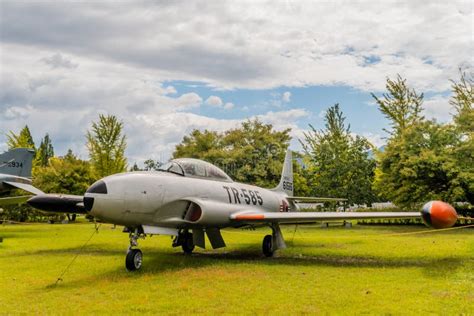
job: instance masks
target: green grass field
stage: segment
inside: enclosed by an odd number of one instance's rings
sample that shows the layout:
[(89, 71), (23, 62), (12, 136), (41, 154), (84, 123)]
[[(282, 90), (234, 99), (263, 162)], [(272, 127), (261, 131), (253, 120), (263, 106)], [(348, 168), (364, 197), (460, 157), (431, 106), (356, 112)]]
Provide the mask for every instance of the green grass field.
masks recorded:
[(406, 232), (428, 230), (418, 226), (402, 227), (398, 226), (338, 228), (299, 227), (294, 235), (294, 225), (282, 229), (289, 248), (279, 252), (275, 258), (265, 258), (260, 254), (261, 240), (270, 229), (260, 229), (255, 231), (226, 230), (223, 234), (228, 246), (223, 250), (198, 250), (191, 256), (182, 255), (179, 248), (172, 249), (170, 237), (156, 236), (140, 241), (140, 247), (144, 253), (144, 267), (139, 273), (127, 273), (124, 267), (124, 259), (128, 241), (127, 235), (109, 225), (102, 225), (99, 231), (81, 253), (58, 285), (54, 285), (58, 277), (89, 238), (94, 229), (93, 224), (80, 223), (71, 225), (47, 224), (9, 225), (0, 226), (0, 237), (5, 238), (0, 245), (0, 314), (31, 313), (52, 314), (105, 313), (109, 314), (144, 313), (191, 314), (196, 313), (219, 314), (425, 314), (474, 315), (474, 232), (472, 228), (424, 234), (393, 235)]

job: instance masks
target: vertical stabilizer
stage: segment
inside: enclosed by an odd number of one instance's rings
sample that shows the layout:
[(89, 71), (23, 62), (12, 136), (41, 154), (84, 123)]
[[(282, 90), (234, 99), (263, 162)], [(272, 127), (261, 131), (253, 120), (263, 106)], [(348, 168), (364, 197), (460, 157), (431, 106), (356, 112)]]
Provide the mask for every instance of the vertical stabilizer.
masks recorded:
[(272, 190), (286, 193), (289, 196), (293, 196), (293, 173), (292, 154), (291, 150), (288, 149), (286, 153), (285, 160), (284, 160), (282, 173), (280, 181), (277, 187)]
[(5, 174), (29, 178), (31, 177), (32, 162), (34, 154), (34, 152), (32, 149), (22, 148), (15, 148), (0, 155), (0, 173)]

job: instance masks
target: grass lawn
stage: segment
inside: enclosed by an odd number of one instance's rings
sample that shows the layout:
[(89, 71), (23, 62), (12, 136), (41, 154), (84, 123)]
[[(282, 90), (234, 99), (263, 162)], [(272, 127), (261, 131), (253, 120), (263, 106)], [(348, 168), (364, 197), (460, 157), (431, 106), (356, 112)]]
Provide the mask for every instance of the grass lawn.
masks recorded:
[(207, 314), (403, 314), (457, 314), (474, 315), (474, 229), (470, 228), (425, 234), (399, 235), (394, 234), (429, 229), (416, 226), (356, 226), (349, 229), (336, 227), (325, 229), (316, 226), (299, 227), (294, 235), (294, 226), (284, 227), (283, 232), (289, 248), (277, 253), (276, 258), (265, 258), (261, 253), (261, 240), (270, 230), (225, 230), (223, 235), (228, 247), (220, 250), (198, 250), (191, 256), (182, 255), (180, 248), (171, 248), (171, 237), (157, 236), (140, 241), (140, 247), (144, 253), (144, 265), (141, 271), (134, 273), (125, 272), (124, 262), (128, 239), (127, 235), (109, 225), (102, 225), (99, 232), (83, 250), (58, 285), (54, 286), (55, 281), (89, 238), (94, 228), (92, 224), (79, 223), (66, 225), (54, 224), (0, 225), (0, 237), (5, 238), (0, 245), (0, 313), (69, 314), (97, 313), (118, 314), (132, 313)]

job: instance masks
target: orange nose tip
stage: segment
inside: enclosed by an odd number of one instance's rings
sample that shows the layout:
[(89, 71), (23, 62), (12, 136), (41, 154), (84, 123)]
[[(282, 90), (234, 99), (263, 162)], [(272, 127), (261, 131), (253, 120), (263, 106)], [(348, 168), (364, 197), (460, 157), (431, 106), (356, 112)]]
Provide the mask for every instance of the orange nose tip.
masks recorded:
[(452, 227), (456, 223), (457, 219), (457, 214), (454, 208), (450, 204), (440, 201), (430, 201), (423, 206), (422, 212), (422, 217), (425, 224), (434, 228), (447, 228)]

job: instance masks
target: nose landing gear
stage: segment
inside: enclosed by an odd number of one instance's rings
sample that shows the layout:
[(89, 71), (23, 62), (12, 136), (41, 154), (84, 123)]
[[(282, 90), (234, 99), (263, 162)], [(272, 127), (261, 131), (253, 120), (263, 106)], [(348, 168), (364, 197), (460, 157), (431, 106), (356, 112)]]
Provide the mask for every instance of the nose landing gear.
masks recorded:
[(142, 267), (143, 255), (141, 250), (137, 248), (138, 244), (138, 238), (144, 238), (145, 236), (138, 228), (129, 233), (130, 245), (127, 252), (125, 263), (126, 269), (131, 272), (138, 270)]

